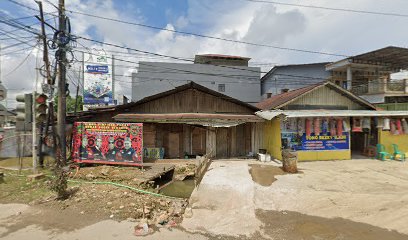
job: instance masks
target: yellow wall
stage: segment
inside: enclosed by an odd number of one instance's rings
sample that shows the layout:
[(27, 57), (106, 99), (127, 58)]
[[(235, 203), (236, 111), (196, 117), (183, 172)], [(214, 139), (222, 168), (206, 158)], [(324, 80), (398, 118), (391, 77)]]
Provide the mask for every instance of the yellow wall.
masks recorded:
[(393, 153), (393, 149), (391, 144), (397, 144), (399, 148), (399, 150), (403, 152), (408, 153), (408, 135), (406, 134), (397, 135), (393, 135), (388, 131), (383, 131), (379, 130), (378, 137), (379, 135), (379, 143), (384, 145), (386, 149), (387, 152), (392, 153)]
[(282, 144), (281, 143), (281, 137), (280, 120), (279, 118), (275, 118), (270, 121), (266, 121), (264, 125), (264, 149), (266, 149), (268, 153), (272, 155), (272, 157), (276, 158), (277, 159), (282, 160), (281, 149)]
[(349, 150), (343, 150), (341, 151), (298, 151), (298, 161), (302, 161), (321, 160), (342, 160), (351, 159), (351, 151)]
[[(264, 125), (264, 147), (272, 156), (277, 159), (282, 160), (281, 148), (282, 146), (281, 139), (280, 118), (275, 118), (270, 121), (266, 121)], [(335, 151), (298, 151), (298, 161), (324, 160), (340, 160), (351, 159), (351, 149), (347, 150)], [(351, 136), (350, 138), (350, 144), (351, 142)]]

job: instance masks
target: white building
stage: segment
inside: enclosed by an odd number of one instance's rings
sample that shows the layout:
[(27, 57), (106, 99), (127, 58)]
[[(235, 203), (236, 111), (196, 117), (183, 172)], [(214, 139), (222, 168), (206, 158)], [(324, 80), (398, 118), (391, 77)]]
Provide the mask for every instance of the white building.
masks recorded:
[(193, 81), (212, 90), (217, 91), (229, 96), (250, 104), (255, 104), (260, 101), (261, 92), (260, 83), (260, 68), (256, 67), (248, 67), (248, 62), (250, 58), (236, 56), (204, 54), (206, 55), (196, 55), (194, 64), (182, 63), (156, 62), (139, 62), (138, 72), (133, 74), (132, 81), (132, 101), (136, 101), (152, 95), (169, 90), (187, 83)]

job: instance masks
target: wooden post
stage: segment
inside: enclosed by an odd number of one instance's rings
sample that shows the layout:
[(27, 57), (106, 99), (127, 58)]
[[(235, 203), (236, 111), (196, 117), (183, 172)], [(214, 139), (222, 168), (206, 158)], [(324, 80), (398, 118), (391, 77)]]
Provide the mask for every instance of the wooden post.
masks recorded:
[[(57, 126), (57, 130), (59, 137), (59, 142), (58, 146), (60, 147), (60, 155), (62, 164), (65, 165), (66, 163), (66, 133), (65, 131), (66, 121), (66, 65), (67, 61), (66, 56), (66, 51), (64, 46), (59, 46), (60, 60), (58, 64), (59, 69), (58, 90), (58, 103), (57, 122), (58, 120)], [(66, 27), (65, 4), (65, 0), (59, 0), (59, 30), (62, 32), (66, 32)]]

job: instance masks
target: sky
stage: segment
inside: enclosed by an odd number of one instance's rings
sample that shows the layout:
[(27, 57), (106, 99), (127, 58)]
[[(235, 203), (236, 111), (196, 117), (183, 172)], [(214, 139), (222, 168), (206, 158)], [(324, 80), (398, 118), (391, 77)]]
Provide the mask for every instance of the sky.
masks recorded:
[[(289, 50), (296, 49), (350, 56), (389, 46), (407, 47), (408, 32), (406, 28), (408, 21), (408, 16), (395, 16), (368, 14), (291, 6), (246, 0), (66, 0), (67, 15), (70, 19), (73, 35), (88, 38), (128, 48), (126, 49), (103, 45), (81, 39), (77, 39), (77, 45), (73, 50), (74, 57), (68, 72), (71, 96), (75, 93), (75, 87), (78, 83), (79, 61), (83, 52), (92, 49), (101, 49), (110, 54), (114, 54), (121, 61), (116, 61), (116, 94), (131, 97), (131, 73), (137, 71), (137, 62), (142, 61), (176, 61), (176, 60), (133, 51), (137, 50), (188, 59), (193, 59), (195, 54), (203, 54), (207, 53), (237, 55), (251, 58), (250, 65), (262, 67), (262, 71), (266, 72), (276, 65), (336, 61), (345, 57)], [(33, 91), (37, 79), (39, 90), (43, 79), (34, 69), (42, 66), (42, 51), (32, 46), (37, 44), (33, 35), (5, 24), (1, 21), (31, 16), (33, 17), (15, 20), (39, 30), (39, 23), (33, 16), (39, 13), (6, 0), (0, 0), (1, 82), (8, 88), (7, 108), (15, 107), (15, 94)], [(387, 13), (408, 14), (408, 1), (401, 0), (279, 0), (283, 3), (288, 3)], [(70, 10), (155, 27), (277, 47), (284, 49), (235, 43), (190, 35), (120, 23), (70, 12)], [(43, 0), (45, 13), (54, 13), (58, 10), (48, 2), (57, 5), (57, 0)], [(12, 0), (30, 8), (39, 9), (34, 0)], [(52, 15), (44, 16), (52, 26), (58, 22)], [(52, 29), (47, 28), (47, 34), (53, 34)]]

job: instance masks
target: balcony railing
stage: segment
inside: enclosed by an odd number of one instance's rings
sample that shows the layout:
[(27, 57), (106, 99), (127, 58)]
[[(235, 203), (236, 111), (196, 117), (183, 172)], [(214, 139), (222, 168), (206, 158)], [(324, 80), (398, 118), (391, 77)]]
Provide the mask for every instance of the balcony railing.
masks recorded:
[(398, 93), (407, 93), (408, 95), (408, 80), (404, 79), (405, 80), (395, 80), (379, 79), (377, 80), (367, 81), (366, 83), (362, 83), (356, 86), (352, 87), (351, 91), (357, 95), (372, 94), (377, 94)]

